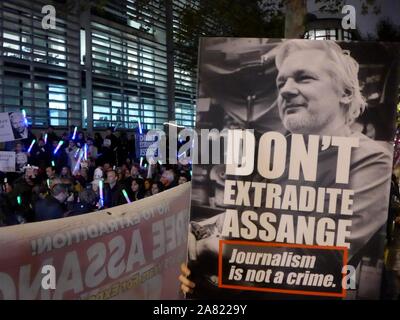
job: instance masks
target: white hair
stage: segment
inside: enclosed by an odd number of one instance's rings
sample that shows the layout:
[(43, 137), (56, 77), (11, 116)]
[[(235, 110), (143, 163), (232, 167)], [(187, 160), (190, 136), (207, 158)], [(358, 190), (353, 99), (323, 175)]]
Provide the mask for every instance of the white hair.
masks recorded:
[(351, 101), (348, 106), (346, 113), (346, 120), (347, 124), (352, 124), (363, 112), (367, 104), (361, 92), (358, 76), (359, 69), (359, 65), (355, 59), (351, 57), (348, 51), (342, 50), (342, 48), (332, 40), (326, 40), (320, 41), (314, 40), (292, 39), (282, 43), (278, 49), (275, 61), (277, 67), (279, 70), (286, 58), (292, 53), (301, 50), (322, 50), (336, 67), (330, 69), (330, 73), (336, 83), (342, 84), (344, 90), (351, 93)]

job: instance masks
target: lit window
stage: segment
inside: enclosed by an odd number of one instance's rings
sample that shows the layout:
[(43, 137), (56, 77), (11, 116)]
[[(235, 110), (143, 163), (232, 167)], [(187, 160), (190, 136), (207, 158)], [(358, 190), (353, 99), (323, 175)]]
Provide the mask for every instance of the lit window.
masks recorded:
[(82, 65), (86, 64), (85, 63), (86, 49), (86, 31), (83, 29), (81, 29), (80, 32), (80, 60)]
[(20, 39), (21, 38), (17, 35), (5, 32), (3, 32), (3, 36), (4, 38), (16, 41), (19, 41)]
[[(48, 95), (49, 105), (49, 109), (51, 109), (66, 110), (67, 108), (66, 102), (67, 98), (65, 93), (67, 89), (63, 86), (49, 85), (48, 90), (49, 91)], [(57, 113), (58, 115), (61, 113)]]

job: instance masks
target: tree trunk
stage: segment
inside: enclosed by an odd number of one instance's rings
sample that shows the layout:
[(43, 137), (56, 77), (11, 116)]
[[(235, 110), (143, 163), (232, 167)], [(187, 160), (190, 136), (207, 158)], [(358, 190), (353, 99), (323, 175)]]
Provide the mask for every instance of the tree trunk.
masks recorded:
[(285, 0), (286, 13), (285, 16), (285, 38), (303, 38), (305, 30), (304, 22), (307, 11), (306, 0)]

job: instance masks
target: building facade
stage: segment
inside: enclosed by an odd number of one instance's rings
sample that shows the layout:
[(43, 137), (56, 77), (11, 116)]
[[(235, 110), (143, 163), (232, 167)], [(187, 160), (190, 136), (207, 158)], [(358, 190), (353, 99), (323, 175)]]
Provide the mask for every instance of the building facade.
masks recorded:
[[(77, 126), (92, 131), (111, 126), (135, 130), (139, 123), (146, 129), (162, 128), (164, 123), (174, 121), (178, 124), (187, 127), (194, 126), (195, 108), (195, 77), (178, 66), (174, 46), (174, 35), (179, 31), (179, 13), (187, 1), (134, 0), (92, 1), (62, 0), (6, 0), (0, 2), (0, 112), (25, 110), (31, 127), (39, 129), (51, 125), (62, 128)], [(48, 12), (44, 6), (51, 4), (55, 9), (55, 28), (48, 28), (41, 23), (48, 22)]]

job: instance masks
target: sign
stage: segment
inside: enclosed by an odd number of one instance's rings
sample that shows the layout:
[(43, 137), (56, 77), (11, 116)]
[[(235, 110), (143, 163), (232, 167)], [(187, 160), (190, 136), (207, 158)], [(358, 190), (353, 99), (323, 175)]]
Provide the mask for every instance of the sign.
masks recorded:
[[(138, 158), (142, 157), (146, 158), (146, 153), (150, 146), (156, 141), (157, 137), (153, 136), (146, 136), (147, 132), (142, 132), (144, 133), (136, 133), (135, 136), (135, 143), (136, 157)], [(158, 153), (157, 148), (153, 148), (152, 146), (153, 150), (148, 151), (153, 155), (156, 157), (158, 156)]]
[(4, 151), (0, 151), (0, 171), (3, 172), (15, 172), (15, 165), (16, 163), (15, 152)]
[(27, 123), (25, 120), (25, 118), (21, 112), (6, 112), (4, 113), (0, 113), (0, 142), (12, 141), (15, 140), (24, 139), (28, 137), (28, 132)]
[[(60, 219), (0, 228), (0, 299), (93, 299), (97, 300), (112, 299), (179, 299), (179, 266), (185, 259), (187, 247), (187, 231), (189, 211), (190, 182), (147, 199), (88, 214)], [(56, 273), (55, 289), (44, 289), (41, 284), (43, 278), (42, 267), (51, 265)]]
[(191, 220), (188, 249), (188, 264), (195, 286), (192, 298), (272, 299), (302, 298), (372, 299), (380, 289), (385, 231), (389, 201), (398, 82), (399, 46), (395, 44), (357, 43), (326, 41), (228, 38), (203, 38), (200, 44), (198, 97), (203, 106), (197, 113), (197, 129), (211, 129), (226, 132), (227, 142), (224, 147), (225, 162), (221, 164), (201, 163), (193, 167)]

